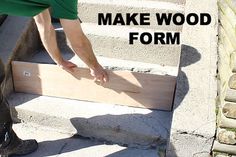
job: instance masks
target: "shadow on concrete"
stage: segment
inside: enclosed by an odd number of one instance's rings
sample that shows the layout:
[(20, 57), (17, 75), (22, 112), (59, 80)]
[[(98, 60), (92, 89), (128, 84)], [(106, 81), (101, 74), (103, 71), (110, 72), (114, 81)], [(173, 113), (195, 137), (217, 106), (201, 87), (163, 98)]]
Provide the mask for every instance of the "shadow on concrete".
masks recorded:
[[(197, 62), (201, 59), (201, 55), (198, 51), (198, 50), (190, 46), (186, 45), (182, 45), (181, 50), (181, 57), (180, 62), (179, 73), (177, 79), (177, 84), (175, 97), (173, 110), (174, 108), (174, 110), (181, 104), (189, 90), (189, 82), (187, 76), (183, 70), (182, 72), (182, 68), (188, 66)], [(196, 72), (197, 74), (197, 71)]]
[[(90, 139), (82, 137), (70, 137), (72, 138), (67, 138), (54, 141), (47, 141), (41, 142), (39, 143), (39, 147), (37, 151), (29, 155), (24, 156), (27, 157), (36, 157), (57, 156), (61, 156), (59, 155), (66, 156), (69, 152), (68, 156), (78, 156), (78, 153), (75, 152), (79, 150), (84, 150), (86, 151), (84, 153), (81, 151), (79, 157), (85, 154), (87, 155), (83, 157), (94, 157), (92, 156), (101, 157), (157, 157), (156, 151), (154, 150), (140, 150), (132, 148), (125, 149), (121, 148), (119, 149), (121, 150), (114, 153), (111, 153), (115, 151), (106, 150), (103, 148), (104, 144), (112, 146), (113, 145), (108, 143), (97, 141), (92, 139), (92, 143)], [(103, 156), (99, 155), (99, 153), (103, 154), (107, 154)], [(89, 148), (93, 151), (86, 150), (88, 148)], [(74, 155), (72, 153), (70, 152), (74, 152)]]

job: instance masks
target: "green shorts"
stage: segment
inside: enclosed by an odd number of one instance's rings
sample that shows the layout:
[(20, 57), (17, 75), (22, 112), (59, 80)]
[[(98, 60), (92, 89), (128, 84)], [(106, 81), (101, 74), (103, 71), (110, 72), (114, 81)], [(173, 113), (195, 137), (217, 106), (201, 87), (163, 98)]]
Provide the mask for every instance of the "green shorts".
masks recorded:
[(30, 17), (34, 16), (38, 14), (44, 10), (48, 8), (51, 8), (52, 12), (52, 16), (56, 18), (69, 19), (76, 19), (78, 18), (77, 13), (78, 15), (77, 8), (77, 0), (0, 0), (0, 14), (5, 14), (17, 16), (30, 16)]

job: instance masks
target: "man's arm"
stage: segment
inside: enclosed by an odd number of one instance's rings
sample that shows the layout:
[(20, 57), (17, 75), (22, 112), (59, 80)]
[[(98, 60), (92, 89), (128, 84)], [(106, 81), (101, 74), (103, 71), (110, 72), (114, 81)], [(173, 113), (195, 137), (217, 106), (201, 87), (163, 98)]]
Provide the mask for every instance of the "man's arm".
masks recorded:
[[(92, 50), (91, 44), (84, 34), (83, 34), (79, 21), (75, 20), (61, 20), (62, 25), (65, 31), (67, 36), (72, 44), (73, 49), (76, 54), (87, 64), (91, 71), (91, 75), (94, 76), (95, 80), (103, 83), (108, 81), (108, 77), (106, 72), (98, 62)], [(45, 48), (51, 57), (58, 65), (64, 69), (69, 71), (73, 71), (73, 68), (77, 66), (71, 62), (68, 61), (63, 59), (60, 53), (60, 51), (57, 44), (55, 31), (51, 23), (51, 17), (49, 11), (50, 10), (45, 10), (45, 11), (34, 17), (42, 42)], [(71, 22), (75, 24), (76, 25), (72, 25)]]
[(38, 15), (34, 17), (42, 42), (45, 48), (51, 57), (55, 62), (58, 65), (66, 70), (72, 71), (72, 68), (77, 66), (76, 65), (70, 62), (63, 59), (60, 53), (60, 51), (57, 44), (56, 38), (56, 34), (51, 22), (51, 17), (48, 9)]
[(103, 83), (108, 81), (108, 76), (106, 72), (98, 62), (95, 56), (90, 42), (83, 32), (79, 20), (74, 20), (60, 19), (62, 26), (71, 44), (73, 51), (87, 64), (90, 69), (91, 73), (91, 75), (95, 77), (95, 81), (100, 81)]

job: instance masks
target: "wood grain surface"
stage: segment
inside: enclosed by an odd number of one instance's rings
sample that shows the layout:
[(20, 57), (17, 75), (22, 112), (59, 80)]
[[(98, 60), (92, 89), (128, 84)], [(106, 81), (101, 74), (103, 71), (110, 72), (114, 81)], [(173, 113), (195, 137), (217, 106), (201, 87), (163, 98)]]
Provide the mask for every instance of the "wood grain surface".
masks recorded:
[(76, 67), (72, 73), (63, 70), (56, 65), (48, 64), (41, 64), (25, 62), (13, 61), (12, 64), (12, 68), (15, 91), (20, 92), (43, 95), (82, 100), (107, 103), (110, 104), (117, 104), (152, 109), (171, 110), (175, 91), (176, 81), (176, 77), (170, 76), (164, 76), (131, 72), (127, 71), (111, 71), (107, 70), (110, 80), (107, 84), (102, 85), (98, 82), (94, 82), (89, 70), (89, 69)]

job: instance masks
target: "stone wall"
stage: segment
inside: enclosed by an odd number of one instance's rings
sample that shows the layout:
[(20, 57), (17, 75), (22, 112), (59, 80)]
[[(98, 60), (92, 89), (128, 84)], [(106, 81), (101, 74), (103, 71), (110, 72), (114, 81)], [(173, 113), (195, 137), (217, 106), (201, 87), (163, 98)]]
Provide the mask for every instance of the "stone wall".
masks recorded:
[(213, 151), (213, 156), (218, 157), (231, 157), (236, 155), (236, 0), (218, 0), (220, 25), (219, 28), (219, 46), (218, 51), (219, 55), (218, 70), (218, 89), (217, 108), (216, 112), (218, 116), (217, 127), (216, 141), (214, 142)]

